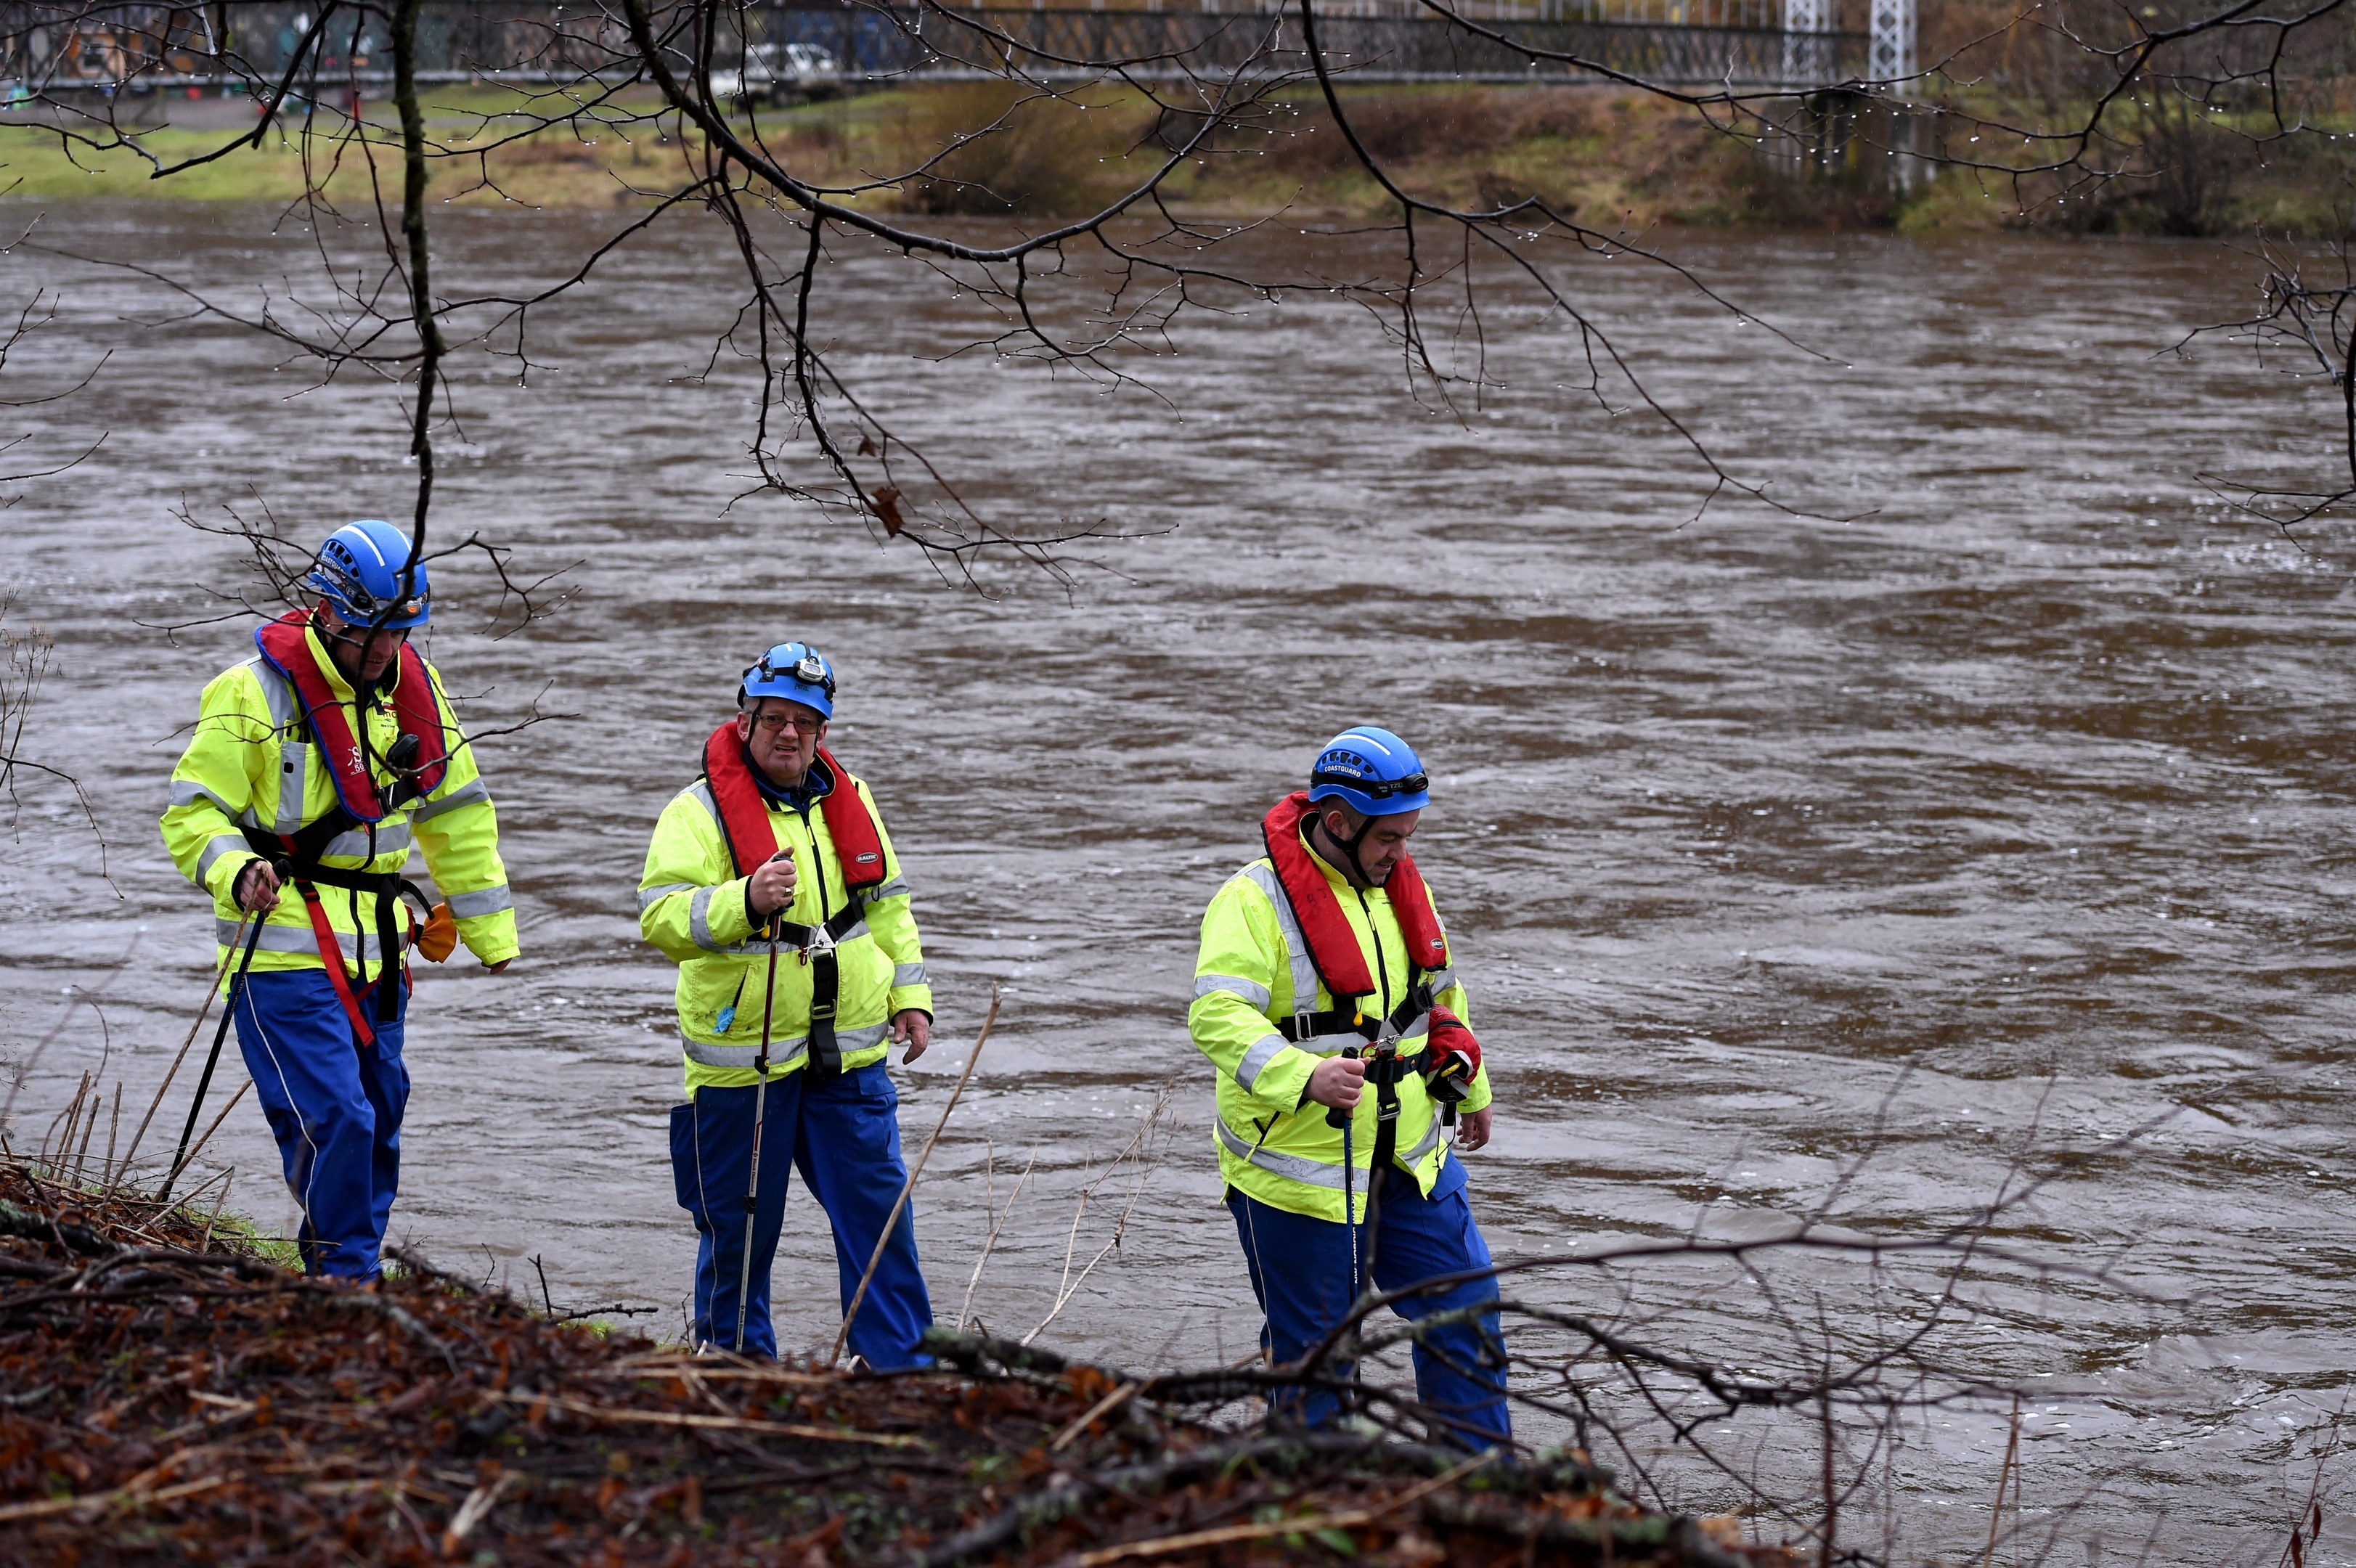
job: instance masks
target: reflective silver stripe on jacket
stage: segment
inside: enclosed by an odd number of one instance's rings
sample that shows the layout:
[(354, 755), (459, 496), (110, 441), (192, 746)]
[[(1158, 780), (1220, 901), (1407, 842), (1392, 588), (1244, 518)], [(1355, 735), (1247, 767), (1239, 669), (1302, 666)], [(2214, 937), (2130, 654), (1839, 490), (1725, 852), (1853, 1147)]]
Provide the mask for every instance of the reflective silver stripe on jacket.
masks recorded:
[(300, 697), (291, 681), (259, 656), (248, 661), (263, 693), (281, 741), (278, 805), (270, 830), (284, 835), (293, 835), (304, 825), (303, 805), (307, 794), (307, 778), (313, 747), (305, 738), (306, 720)]
[(913, 964), (895, 964), (893, 983), (894, 988), (928, 985), (926, 967), (923, 962)]
[(866, 897), (871, 902), (892, 897), (907, 896), (911, 895), (911, 889), (905, 876), (894, 876), (867, 892)]
[(1273, 866), (1263, 859), (1248, 864), (1241, 872), (1261, 890), (1271, 903), (1287, 952), (1290, 970), (1294, 1011), (1300, 1012), (1314, 1011), (1319, 982), (1308, 945), (1284, 894)]
[[(759, 1051), (757, 1045), (730, 1046), (698, 1041), (681, 1032), (683, 1052), (691, 1062), (709, 1067), (751, 1070), (756, 1066)], [(837, 1032), (838, 1050), (845, 1055), (884, 1043), (889, 1026), (881, 1024)], [(772, 1041), (769, 1051), (772, 1072), (787, 1062), (802, 1059), (808, 1052), (807, 1036)]]
[(464, 893), (448, 895), (446, 901), (454, 918), (473, 918), (495, 913), (513, 908), (512, 893), (507, 884)]
[(280, 747), (281, 768), (278, 796), (273, 830), (282, 835), (292, 836), (304, 825), (303, 806), (307, 792), (307, 773), (314, 748), (306, 741), (298, 739), (283, 741)]
[[(364, 827), (345, 832), (329, 840), (321, 852), (321, 860), (337, 857), (363, 861), (371, 858), (368, 830)], [(375, 837), (374, 856), (381, 856), (398, 852), (405, 854), (412, 842), (411, 830), (406, 820), (378, 828)]]
[[(732, 1047), (697, 1041), (681, 1032), (680, 1039), (684, 1053), (690, 1061), (708, 1067), (753, 1069), (757, 1065), (758, 1051), (757, 1046)], [(769, 1052), (772, 1073), (787, 1064), (803, 1057), (807, 1051), (807, 1038), (798, 1038), (790, 1040), (772, 1041)]]
[[(265, 923), (257, 944), (260, 951), (318, 955), (319, 948), (313, 929), (307, 924), (297, 926)], [(373, 964), (382, 956), (378, 938), (373, 931), (356, 934), (346, 932), (336, 933), (344, 956)], [(215, 916), (216, 940), (224, 946), (240, 945), (252, 933), (250, 929), (241, 933), (238, 922)], [(395, 955), (407, 945), (405, 938), (396, 937)], [(281, 896), (293, 897), (291, 891)]]
[(691, 902), (689, 925), (691, 937), (697, 946), (708, 952), (723, 953), (730, 950), (717, 942), (712, 933), (709, 923), (710, 906), (717, 887), (706, 886), (697, 890)]
[(257, 654), (245, 661), (245, 665), (253, 671), (256, 681), (264, 695), (273, 725), (282, 732), (297, 728), (304, 719), (299, 695), (288, 679), (261, 655)]
[(1433, 1115), (1425, 1135), (1413, 1148), (1395, 1157), (1402, 1164), (1411, 1168), (1438, 1145), (1441, 1135), (1440, 1124), (1435, 1105)]
[(1430, 973), (1423, 979), (1435, 997), (1458, 983), (1451, 965)]
[(223, 835), (209, 839), (200, 856), (198, 865), (193, 880), (199, 888), (206, 887), (209, 872), (223, 855), (237, 852), (251, 853), (251, 848), (242, 837)]
[(1194, 996), (1198, 1000), (1207, 996), (1224, 992), (1237, 996), (1263, 1012), (1270, 1006), (1271, 997), (1268, 987), (1245, 977), (1206, 972), (1196, 976)]
[(200, 799), (209, 801), (226, 816), (235, 821), (241, 815), (219, 796), (194, 781), (174, 778), (169, 784), (168, 805), (176, 808), (190, 805)]
[(490, 798), (486, 784), (479, 776), (441, 798), (430, 798), (416, 805), (411, 813), (412, 820), (423, 821), (465, 805), (488, 802)]
[(699, 884), (684, 882), (678, 882), (642, 889), (638, 895), (638, 910), (641, 915), (656, 902), (678, 893), (693, 891)]
[(1248, 1050), (1238, 1064), (1235, 1076), (1237, 1083), (1248, 1093), (1254, 1092), (1258, 1076), (1289, 1045), (1280, 1034), (1271, 1033), (1258, 1040)]
[(1215, 1127), (1224, 1147), (1235, 1156), (1269, 1171), (1305, 1184), (1339, 1189), (1344, 1186), (1343, 1167), (1256, 1147), (1228, 1125), (1223, 1117), (1215, 1118)]
[(701, 807), (717, 826), (721, 820), (721, 815), (716, 801), (706, 780), (699, 779), (683, 793)]

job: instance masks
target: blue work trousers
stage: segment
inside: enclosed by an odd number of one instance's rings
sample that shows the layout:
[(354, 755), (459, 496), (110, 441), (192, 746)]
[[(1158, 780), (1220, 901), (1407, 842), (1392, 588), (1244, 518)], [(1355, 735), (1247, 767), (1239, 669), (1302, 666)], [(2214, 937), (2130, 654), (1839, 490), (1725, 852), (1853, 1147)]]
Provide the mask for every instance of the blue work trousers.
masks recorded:
[[(842, 1307), (847, 1310), (905, 1178), (896, 1117), (897, 1093), (880, 1061), (812, 1088), (806, 1070), (774, 1077), (767, 1085), (757, 1207), (749, 1232), (753, 1253), (743, 1349), (747, 1355), (774, 1358), (777, 1349), (770, 1313), (770, 1272), (781, 1230), (789, 1172), (798, 1168), (831, 1223)], [(699, 1232), (692, 1332), (695, 1342), (735, 1348), (739, 1288), (747, 1243), (746, 1200), (757, 1088), (703, 1087), (671, 1113), (671, 1149), (678, 1201), (691, 1214)], [(912, 1202), (896, 1223), (849, 1336), (850, 1348), (877, 1370), (896, 1370), (926, 1362), (916, 1347), (933, 1317), (916, 1254)]]
[[(303, 1214), (298, 1243), (306, 1273), (351, 1279), (373, 1278), (380, 1270), (380, 1250), (398, 1189), (400, 1131), (411, 1083), (402, 1056), (408, 993), (402, 991), (402, 1017), (373, 1023), (375, 1044), (360, 1046), (332, 980), (323, 968), (248, 974), (238, 983), (233, 1010), (241, 1050), (280, 1152), (284, 1179)], [(361, 1004), (374, 1013), (374, 987), (361, 993)]]
[[(1356, 1234), (1356, 1264), (1363, 1277), (1368, 1256), (1369, 1224), (1351, 1226), (1279, 1210), (1230, 1189), (1227, 1200), (1248, 1262), (1253, 1287), (1267, 1317), (1261, 1341), (1278, 1366), (1298, 1361), (1339, 1323), (1353, 1298), (1351, 1232)], [(1435, 1276), (1489, 1267), (1492, 1257), (1469, 1210), (1462, 1166), (1451, 1156), (1429, 1199), (1407, 1171), (1388, 1169), (1376, 1216), (1372, 1278), (1375, 1288), (1389, 1292)], [(1504, 1344), (1497, 1313), (1492, 1310), (1471, 1321), (1437, 1327), (1412, 1346), (1418, 1400), (1434, 1415), (1444, 1437), (1466, 1447), (1484, 1447), (1510, 1437)], [(1494, 1278), (1484, 1276), (1436, 1293), (1400, 1300), (1390, 1309), (1410, 1321), (1498, 1298)], [(1334, 1395), (1323, 1392), (1276, 1401), (1276, 1413), (1311, 1427), (1329, 1424), (1338, 1413)], [(1330, 1376), (1349, 1377), (1351, 1363), (1335, 1358), (1324, 1363)]]

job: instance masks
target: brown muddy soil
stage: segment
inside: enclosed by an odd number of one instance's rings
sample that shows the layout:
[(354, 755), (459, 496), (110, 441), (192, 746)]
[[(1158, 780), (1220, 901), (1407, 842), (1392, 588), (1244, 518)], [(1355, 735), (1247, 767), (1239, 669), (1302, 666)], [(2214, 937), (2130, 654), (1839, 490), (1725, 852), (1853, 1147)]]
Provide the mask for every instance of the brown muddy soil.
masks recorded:
[(687, 1353), (553, 1319), (410, 1260), (408, 1274), (373, 1289), (302, 1278), (187, 1211), (59, 1186), (13, 1162), (0, 1167), (0, 1563), (87, 1565), (140, 1563), (648, 1564), (1022, 1563), (1380, 1562), (1425, 1568), (1567, 1563), (1731, 1564), (1786, 1559), (1720, 1545), (1719, 1525), (1638, 1511), (1577, 1455), (1493, 1462), (1357, 1434), (1293, 1435), (1211, 1425), (1197, 1413), (1251, 1392), (1255, 1372), (1167, 1376), (1143, 1381), (979, 1336), (940, 1335), (943, 1369), (889, 1378)]

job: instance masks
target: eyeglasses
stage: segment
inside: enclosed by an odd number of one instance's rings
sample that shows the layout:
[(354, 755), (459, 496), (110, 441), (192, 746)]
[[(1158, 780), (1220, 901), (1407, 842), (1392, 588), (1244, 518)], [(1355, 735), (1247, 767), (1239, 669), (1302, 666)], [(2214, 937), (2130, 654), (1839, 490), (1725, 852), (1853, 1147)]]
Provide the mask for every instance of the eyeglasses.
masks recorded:
[(1333, 785), (1350, 789), (1378, 800), (1426, 792), (1429, 783), (1427, 773), (1419, 773), (1396, 781), (1370, 780), (1333, 773), (1320, 771), (1312, 773), (1311, 784), (1312, 787)]
[(405, 627), (372, 629), (365, 624), (348, 624), (332, 631), (323, 626), (316, 627), (325, 641), (340, 645), (359, 646), (380, 637), (391, 637), (402, 644), (410, 640), (411, 628)]
[(806, 717), (786, 712), (771, 711), (753, 716), (752, 724), (755, 731), (774, 735), (781, 732), (788, 726), (795, 726), (799, 733), (813, 733), (824, 725), (825, 720), (813, 717)]

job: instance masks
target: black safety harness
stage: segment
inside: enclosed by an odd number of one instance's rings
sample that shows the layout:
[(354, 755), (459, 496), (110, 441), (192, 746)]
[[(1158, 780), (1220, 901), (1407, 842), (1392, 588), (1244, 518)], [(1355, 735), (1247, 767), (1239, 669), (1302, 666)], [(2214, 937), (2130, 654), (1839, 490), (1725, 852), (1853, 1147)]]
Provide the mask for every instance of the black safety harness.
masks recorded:
[[(380, 964), (374, 1012), (380, 1022), (398, 1019), (401, 1007), (401, 955), (404, 940), (399, 919), (399, 900), (410, 898), (423, 917), (431, 918), (431, 906), (420, 887), (396, 872), (368, 872), (326, 866), (320, 861), (328, 843), (356, 827), (368, 829), (370, 859), (374, 859), (376, 823), (363, 821), (339, 801), (320, 816), (288, 835), (273, 834), (246, 824), (240, 828), (249, 846), (294, 888), (315, 912), (320, 908), (319, 887), (375, 895)], [(414, 777), (397, 773), (394, 783), (382, 792), (387, 817), (426, 793)], [(364, 955), (356, 953), (354, 960), (363, 989), (368, 986)], [(403, 748), (396, 741), (393, 751), (397, 758)], [(358, 924), (358, 897), (352, 908)]]
[[(809, 1082), (814, 1085), (829, 1082), (841, 1074), (842, 1057), (835, 1032), (841, 974), (835, 947), (863, 920), (868, 892), (864, 888), (850, 890), (846, 906), (815, 925), (776, 921), (762, 927), (759, 933), (765, 941), (773, 928), (779, 941), (796, 946), (799, 960), (811, 969), (812, 989), (808, 1042)], [(822, 908), (826, 895), (822, 865), (816, 869)]]

